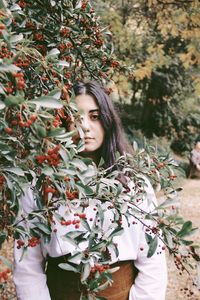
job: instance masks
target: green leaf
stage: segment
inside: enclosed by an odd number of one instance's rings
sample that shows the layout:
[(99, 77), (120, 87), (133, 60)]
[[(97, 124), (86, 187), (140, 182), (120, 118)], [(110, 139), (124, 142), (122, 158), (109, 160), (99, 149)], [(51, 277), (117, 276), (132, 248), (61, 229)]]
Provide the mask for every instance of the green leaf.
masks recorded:
[(68, 141), (75, 133), (75, 131), (66, 132), (66, 129), (64, 133), (59, 135), (58, 138), (60, 140), (63, 142)]
[(83, 234), (86, 234), (82, 232), (83, 231), (77, 230), (75, 231), (71, 231), (66, 234), (68, 236), (73, 239), (75, 239)]
[(61, 269), (69, 271), (72, 271), (76, 273), (79, 273), (80, 271), (78, 266), (76, 267), (73, 266), (67, 263), (62, 263), (58, 265)]
[(23, 258), (26, 254), (28, 250), (28, 247), (24, 247), (22, 249), (22, 253), (19, 261), (20, 263), (23, 259)]
[(158, 242), (158, 237), (156, 236), (153, 238), (152, 238), (151, 242), (150, 240), (149, 249), (147, 255), (148, 258), (152, 256), (153, 256), (153, 255), (155, 252), (157, 248)]
[(7, 65), (1, 64), (0, 67), (0, 72), (16, 72), (21, 70), (21, 69), (13, 64)]
[(32, 223), (37, 227), (35, 228), (38, 228), (43, 232), (48, 235), (52, 234), (51, 233), (51, 231), (48, 225), (47, 225), (43, 223), (36, 222)]
[(18, 225), (15, 230), (15, 232), (19, 233), (21, 233), (19, 234), (23, 236), (24, 235), (28, 235), (25, 230), (23, 226), (19, 225)]
[(39, 137), (43, 138), (47, 136), (47, 132), (45, 127), (38, 125), (36, 127), (35, 125), (37, 133)]
[(68, 259), (68, 261), (75, 264), (79, 264), (82, 259), (82, 258), (84, 254), (81, 252), (82, 253), (77, 253), (72, 256), (71, 255)]
[(4, 101), (5, 105), (9, 107), (13, 106), (18, 105), (24, 102), (26, 100), (21, 96), (14, 96), (10, 95), (6, 97)]
[(0, 248), (1, 250), (1, 246), (5, 241), (7, 237), (7, 234), (3, 232), (0, 232)]
[(34, 104), (36, 105), (36, 109), (39, 109), (40, 107), (51, 108), (59, 109), (63, 107), (63, 104), (58, 100), (50, 96), (42, 96), (34, 100), (29, 101), (30, 104)]
[(10, 168), (4, 168), (4, 171), (10, 172), (15, 174), (19, 176), (25, 176), (24, 172), (21, 168), (17, 167), (14, 167)]
[(181, 202), (177, 199), (168, 199), (170, 198), (167, 199), (162, 203), (158, 206), (156, 206), (156, 210), (162, 209), (173, 206), (174, 205), (176, 205), (180, 203)]
[(66, 129), (62, 128), (56, 128), (54, 129), (50, 129), (52, 130), (48, 131), (47, 136), (50, 137), (56, 137), (65, 133), (66, 133)]
[(101, 178), (101, 183), (103, 183), (107, 186), (109, 186), (115, 188), (116, 188), (116, 186), (114, 180), (115, 179)]
[(80, 171), (86, 171), (88, 167), (87, 166), (81, 159), (76, 158), (70, 163), (76, 167), (80, 169)]
[(6, 107), (5, 103), (0, 100), (0, 110), (4, 109)]
[(70, 66), (69, 62), (61, 60), (59, 60), (58, 65), (63, 66), (69, 67)]
[(112, 265), (109, 267), (111, 268), (106, 271), (111, 274), (119, 270), (121, 268), (119, 266), (115, 267), (112, 267)]
[(145, 237), (147, 244), (151, 244), (150, 243), (152, 240), (153, 239), (151, 235), (147, 233), (145, 233)]
[(63, 238), (61, 239), (71, 244), (76, 247), (78, 244), (78, 242), (72, 238), (67, 235), (69, 234), (66, 234), (64, 235), (60, 238)]
[(90, 274), (91, 267), (90, 263), (85, 263), (83, 266), (83, 268), (81, 274), (81, 281), (82, 283), (87, 279)]
[(181, 229), (177, 234), (177, 236), (181, 238), (190, 234), (192, 229), (192, 222), (190, 221), (188, 221), (184, 223)]
[(53, 168), (49, 167), (44, 167), (41, 172), (43, 173), (41, 174), (44, 174), (48, 176), (51, 176), (54, 172)]
[(85, 219), (81, 218), (81, 223), (85, 229), (89, 232), (91, 232), (91, 229), (88, 223)]
[(57, 100), (59, 100), (61, 95), (61, 90), (57, 88), (48, 93), (48, 96), (50, 96)]
[(16, 43), (20, 42), (23, 38), (23, 34), (21, 32), (20, 34), (11, 36), (10, 41), (10, 43)]
[(87, 185), (82, 184), (81, 182), (77, 182), (76, 184), (81, 192), (88, 196), (94, 195), (94, 192), (92, 188), (91, 188)]
[(11, 151), (10, 145), (9, 147), (7, 144), (0, 141), (0, 150), (3, 151)]
[(114, 236), (118, 236), (122, 234), (124, 231), (124, 229), (119, 227), (119, 228), (114, 229), (113, 231), (109, 236), (109, 238), (113, 238)]
[(99, 288), (94, 289), (94, 292), (97, 292), (105, 290), (106, 288), (110, 286), (110, 281), (106, 281), (106, 282), (98, 287)]
[(60, 51), (56, 48), (54, 48), (50, 50), (46, 57), (49, 58), (47, 57), (54, 56), (60, 54)]
[(195, 242), (194, 241), (190, 241), (181, 239), (181, 243), (184, 245), (188, 245), (186, 246), (191, 245)]
[(10, 8), (11, 12), (12, 10), (13, 12), (18, 10), (21, 11), (21, 7), (17, 4), (13, 4)]
[(106, 241), (102, 241), (98, 243), (93, 246), (91, 246), (91, 250), (94, 251), (99, 251), (100, 249), (105, 248), (105, 247), (107, 243)]

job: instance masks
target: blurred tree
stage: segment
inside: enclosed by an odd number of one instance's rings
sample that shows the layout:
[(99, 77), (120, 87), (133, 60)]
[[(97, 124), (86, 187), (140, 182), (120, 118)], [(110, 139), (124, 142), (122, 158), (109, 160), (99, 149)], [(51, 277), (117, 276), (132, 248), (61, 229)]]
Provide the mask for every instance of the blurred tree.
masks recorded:
[(200, 48), (199, 44), (200, 28), (200, 5), (199, 1), (193, 0), (189, 1), (153, 0), (144, 0), (140, 1), (130, 0), (122, 0), (114, 1), (110, 0), (108, 1), (94, 1), (96, 8), (99, 12), (104, 11), (102, 18), (112, 31), (117, 59), (123, 64), (132, 64), (128, 76), (114, 73), (117, 78), (120, 97), (120, 101), (127, 102), (127, 97), (132, 106), (133, 118), (135, 126), (141, 128), (147, 136), (151, 137), (155, 132), (158, 136), (165, 135), (169, 138), (175, 134), (177, 135), (180, 129), (180, 125), (187, 116), (192, 107), (187, 103), (192, 103), (194, 109), (198, 107), (198, 103), (200, 87), (200, 77), (199, 73), (200, 59)]

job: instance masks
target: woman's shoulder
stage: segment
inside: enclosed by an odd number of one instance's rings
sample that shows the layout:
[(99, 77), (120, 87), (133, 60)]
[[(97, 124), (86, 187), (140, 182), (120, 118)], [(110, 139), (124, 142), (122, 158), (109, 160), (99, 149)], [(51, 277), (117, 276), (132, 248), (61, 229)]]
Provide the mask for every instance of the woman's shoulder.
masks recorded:
[[(149, 210), (149, 207), (154, 207), (157, 205), (157, 201), (153, 187), (150, 181), (146, 176), (142, 174), (138, 174), (134, 180), (129, 177), (127, 179), (127, 186), (129, 187), (130, 193), (134, 195), (138, 190), (140, 191), (140, 195), (142, 195), (142, 201), (140, 202), (142, 206)], [(139, 185), (139, 189), (138, 187)]]

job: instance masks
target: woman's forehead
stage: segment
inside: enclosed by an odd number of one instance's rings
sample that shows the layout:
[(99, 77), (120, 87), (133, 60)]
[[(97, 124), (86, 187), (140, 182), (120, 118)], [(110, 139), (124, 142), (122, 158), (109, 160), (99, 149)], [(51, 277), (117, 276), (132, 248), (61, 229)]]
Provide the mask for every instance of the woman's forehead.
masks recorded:
[(85, 94), (84, 95), (80, 95), (76, 96), (76, 101), (77, 107), (79, 111), (94, 111), (99, 110), (99, 106), (96, 101), (91, 95)]

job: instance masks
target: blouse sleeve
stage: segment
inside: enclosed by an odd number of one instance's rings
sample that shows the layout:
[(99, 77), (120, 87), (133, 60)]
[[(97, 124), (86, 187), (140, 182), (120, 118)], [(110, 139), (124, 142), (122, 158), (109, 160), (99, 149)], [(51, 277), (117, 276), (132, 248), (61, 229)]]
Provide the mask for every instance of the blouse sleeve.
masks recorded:
[[(16, 288), (17, 298), (19, 300), (51, 300), (46, 282), (46, 275), (44, 270), (45, 264), (45, 258), (43, 255), (42, 250), (40, 244), (35, 247), (28, 247), (27, 251), (24, 255), (22, 259), (20, 260), (23, 250), (17, 248), (17, 243), (15, 240), (14, 249), (14, 268), (13, 277)], [(33, 194), (30, 188), (21, 199), (24, 212), (27, 213), (34, 209), (34, 203)]]
[[(157, 249), (153, 256), (148, 258), (147, 256), (148, 248), (145, 237), (145, 228), (141, 225), (142, 229), (140, 235), (140, 239), (137, 252), (138, 252), (137, 258), (134, 262), (135, 267), (138, 269), (138, 274), (135, 280), (135, 282), (130, 291), (129, 300), (164, 300), (165, 298), (167, 283), (167, 269), (165, 252), (163, 249), (163, 242), (159, 241)], [(151, 211), (157, 202), (153, 189), (149, 182), (147, 182), (147, 210)], [(152, 203), (149, 206), (148, 203)]]

